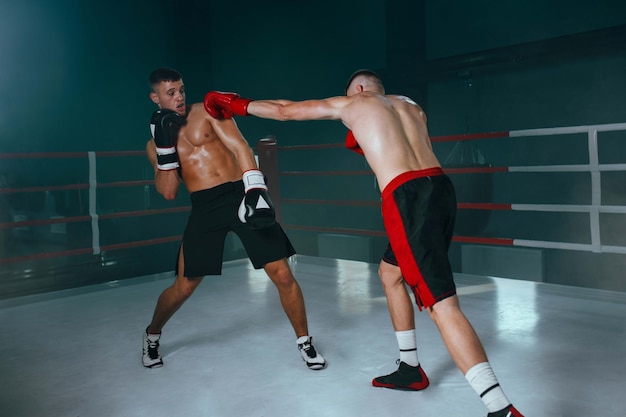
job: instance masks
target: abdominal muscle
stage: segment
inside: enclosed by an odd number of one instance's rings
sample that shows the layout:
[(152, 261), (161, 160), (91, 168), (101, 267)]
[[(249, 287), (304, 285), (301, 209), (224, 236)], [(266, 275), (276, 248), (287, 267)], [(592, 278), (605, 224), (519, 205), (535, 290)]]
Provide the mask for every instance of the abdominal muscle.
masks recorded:
[(242, 178), (242, 171), (233, 153), (226, 147), (213, 130), (209, 122), (202, 117), (194, 117), (193, 109), (187, 120), (187, 125), (180, 129), (177, 146), (181, 168), (181, 176), (189, 193), (214, 187), (223, 183), (237, 181)]

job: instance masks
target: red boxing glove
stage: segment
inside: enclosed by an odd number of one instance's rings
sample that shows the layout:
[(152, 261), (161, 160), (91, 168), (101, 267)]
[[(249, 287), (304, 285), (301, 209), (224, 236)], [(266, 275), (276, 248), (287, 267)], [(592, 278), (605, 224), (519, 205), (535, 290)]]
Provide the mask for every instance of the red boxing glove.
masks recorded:
[(363, 151), (357, 142), (351, 130), (349, 130), (347, 135), (346, 137), (345, 144), (346, 148), (361, 155), (365, 155)]
[(231, 118), (236, 115), (241, 116), (248, 116), (247, 110), (248, 104), (253, 100), (239, 97), (239, 94), (213, 91), (207, 93), (204, 99), (204, 106), (206, 111), (214, 118), (219, 120)]

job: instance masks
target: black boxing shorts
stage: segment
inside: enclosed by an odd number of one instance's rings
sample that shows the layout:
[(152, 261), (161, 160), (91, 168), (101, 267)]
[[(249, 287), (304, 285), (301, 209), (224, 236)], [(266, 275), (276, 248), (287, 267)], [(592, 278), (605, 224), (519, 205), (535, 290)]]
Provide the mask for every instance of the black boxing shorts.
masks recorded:
[(260, 269), (267, 263), (290, 257), (296, 253), (290, 241), (280, 225), (276, 223), (270, 227), (262, 229), (253, 229), (240, 221), (237, 214), (238, 208), (244, 196), (244, 187), (242, 181), (224, 183), (212, 188), (191, 193), (192, 209), (183, 235), (182, 248), (184, 260), (184, 277), (195, 278), (207, 275), (220, 275), (222, 270), (224, 246), (226, 235), (232, 231), (239, 237), (255, 269)]
[(383, 257), (383, 261), (400, 267), (404, 279), (414, 292), (416, 302), (419, 308), (430, 307), (438, 301), (457, 294), (448, 255), (448, 251), (452, 238), (456, 214), (456, 198), (453, 184), (441, 168), (430, 168), (422, 170), (405, 172), (392, 180), (382, 192), (382, 211), (384, 224), (390, 243)]

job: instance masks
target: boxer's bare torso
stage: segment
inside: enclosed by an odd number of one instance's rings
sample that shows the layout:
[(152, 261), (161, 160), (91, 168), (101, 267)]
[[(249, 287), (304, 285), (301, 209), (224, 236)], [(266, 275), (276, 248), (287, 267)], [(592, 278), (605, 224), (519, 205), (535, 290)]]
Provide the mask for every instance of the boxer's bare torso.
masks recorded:
[[(219, 137), (213, 127), (209, 116), (201, 104), (192, 104), (186, 118), (186, 124), (180, 129), (176, 146), (181, 167), (180, 174), (189, 192), (210, 188), (226, 182), (240, 180), (242, 176), (242, 170), (233, 152), (229, 150)], [(155, 146), (154, 141), (150, 140), (147, 145), (147, 152), (151, 159), (156, 160)]]
[(402, 96), (383, 95), (367, 92), (363, 92), (346, 98), (351, 101), (341, 110), (341, 119), (346, 126), (351, 129), (364, 153), (369, 164), (376, 176), (381, 190), (394, 178), (404, 172), (436, 167), (441, 167), (433, 151), (426, 125), (426, 117), (421, 107), (409, 98)]
[[(181, 177), (189, 193), (214, 187), (223, 183), (240, 180), (244, 171), (257, 168), (252, 151), (233, 120), (215, 120), (205, 110), (202, 103), (191, 104), (188, 109), (184, 104), (184, 86), (181, 81), (164, 81), (159, 87), (160, 96), (159, 107), (179, 112), (185, 119), (185, 123), (179, 130), (176, 145), (180, 167), (180, 179), (178, 171), (161, 171), (157, 169), (155, 145), (154, 140), (150, 139), (146, 146), (148, 158), (155, 168), (155, 181), (157, 189), (167, 198), (174, 198)], [(167, 91), (182, 91), (177, 100)]]

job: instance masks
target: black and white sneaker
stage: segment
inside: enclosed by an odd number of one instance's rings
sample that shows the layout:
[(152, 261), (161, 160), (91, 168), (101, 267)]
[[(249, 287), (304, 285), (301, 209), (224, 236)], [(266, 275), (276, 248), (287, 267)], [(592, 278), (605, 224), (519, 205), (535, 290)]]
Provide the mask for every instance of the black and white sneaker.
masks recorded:
[(163, 366), (163, 361), (159, 351), (159, 344), (160, 334), (147, 334), (147, 327), (143, 337), (143, 349), (142, 362), (144, 367), (151, 368), (157, 368)]
[(308, 336), (303, 336), (297, 339), (297, 345), (303, 359), (307, 365), (309, 369), (315, 370), (319, 370), (323, 369), (326, 365), (326, 361), (322, 355), (318, 353), (312, 344), (312, 337)]

